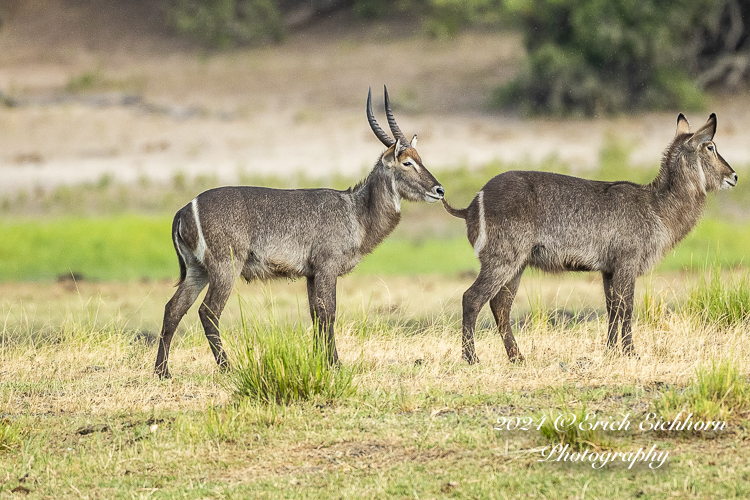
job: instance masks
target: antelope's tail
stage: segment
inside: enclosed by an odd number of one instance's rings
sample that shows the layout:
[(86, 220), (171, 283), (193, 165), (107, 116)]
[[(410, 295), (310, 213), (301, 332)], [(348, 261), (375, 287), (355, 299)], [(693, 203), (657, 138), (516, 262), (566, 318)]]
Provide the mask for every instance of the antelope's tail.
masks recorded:
[(455, 217), (463, 219), (467, 219), (468, 208), (461, 209), (457, 209), (453, 207), (447, 202), (445, 198), (443, 198), (442, 201), (444, 207), (449, 214)]

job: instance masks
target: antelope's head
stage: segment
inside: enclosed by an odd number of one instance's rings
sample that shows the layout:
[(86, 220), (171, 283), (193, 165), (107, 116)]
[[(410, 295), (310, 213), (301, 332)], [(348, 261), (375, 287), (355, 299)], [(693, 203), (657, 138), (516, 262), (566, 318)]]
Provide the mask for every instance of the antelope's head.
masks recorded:
[(682, 140), (682, 147), (687, 160), (686, 165), (688, 169), (695, 170), (700, 187), (707, 192), (723, 189), (730, 189), (736, 185), (738, 176), (728, 163), (721, 157), (713, 140), (716, 130), (716, 115), (712, 113), (706, 123), (698, 131), (691, 133), (688, 121), (684, 115), (680, 113), (677, 124), (677, 139)]
[(425, 201), (429, 203), (441, 200), (444, 195), (444, 189), (434, 177), (424, 166), (416, 148), (417, 138), (415, 134), (410, 142), (400, 130), (393, 116), (387, 90), (384, 86), (385, 110), (389, 126), (394, 138), (392, 138), (380, 128), (372, 112), (371, 95), (371, 90), (368, 90), (367, 107), (367, 117), (373, 131), (380, 141), (388, 148), (382, 155), (380, 161), (392, 173), (394, 181), (394, 187), (400, 197), (410, 201)]

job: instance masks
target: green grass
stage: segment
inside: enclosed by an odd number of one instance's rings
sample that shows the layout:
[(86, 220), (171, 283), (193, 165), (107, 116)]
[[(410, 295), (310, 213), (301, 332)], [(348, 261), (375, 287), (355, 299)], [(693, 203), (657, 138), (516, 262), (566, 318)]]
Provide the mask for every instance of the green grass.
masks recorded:
[[(157, 185), (143, 179), (137, 187), (118, 184), (105, 175), (98, 183), (61, 187), (48, 191), (20, 192), (2, 197), (0, 208), (0, 282), (19, 281), (46, 281), (74, 273), (93, 280), (175, 279), (179, 269), (169, 235), (173, 212), (199, 192), (217, 185), (217, 179), (209, 176), (188, 177), (177, 173), (171, 185)], [(394, 234), (361, 262), (353, 273), (363, 275), (410, 275), (433, 274), (453, 275), (467, 271), (477, 272), (478, 263), (466, 239), (464, 223), (447, 215), (441, 207), (406, 203), (402, 221)], [(736, 189), (711, 196), (706, 216), (691, 234), (666, 256), (656, 271), (670, 271), (703, 269), (709, 263), (723, 267), (744, 264), (746, 249), (750, 247), (750, 221), (742, 218), (748, 204), (750, 190), (742, 181)], [(488, 179), (504, 171), (520, 169), (569, 173), (569, 166), (553, 157), (535, 164), (490, 162), (478, 169), (459, 168), (435, 173), (445, 181), (449, 200), (456, 206), (466, 206)], [(656, 166), (634, 169), (630, 164), (630, 152), (633, 146), (608, 136), (601, 151), (599, 169), (583, 177), (607, 180), (620, 179), (647, 183), (656, 173)], [(293, 178), (242, 176), (240, 183), (283, 188), (331, 186), (342, 190), (357, 180), (332, 175), (329, 179), (312, 179), (299, 175)], [(740, 221), (725, 217), (727, 211), (739, 215)]]
[(13, 426), (9, 420), (5, 419), (0, 420), (0, 453), (12, 450), (18, 446), (21, 440), (18, 429)]
[(746, 258), (747, 250), (750, 246), (750, 222), (729, 222), (712, 218), (704, 218), (691, 233), (670, 252), (666, 256), (663, 262), (658, 268), (663, 270), (704, 269), (709, 265), (715, 264), (721, 267), (748, 265)]
[(712, 362), (710, 367), (700, 366), (696, 371), (695, 377), (689, 386), (683, 389), (675, 388), (670, 388), (653, 400), (651, 407), (655, 416), (659, 416), (668, 421), (673, 421), (677, 419), (682, 422), (687, 422), (687, 415), (694, 414), (693, 422), (701, 421), (706, 422), (730, 422), (739, 420), (740, 416), (750, 410), (750, 387), (736, 365), (728, 360), (723, 360), (719, 362)]
[[(177, 279), (178, 264), (170, 238), (171, 216), (152, 216), (131, 214), (105, 217), (56, 217), (41, 219), (0, 220), (0, 263), (0, 281), (46, 281), (74, 273), (87, 279), (124, 281), (143, 279)], [(453, 236), (442, 239), (420, 239), (390, 238), (385, 241), (355, 269), (354, 273), (362, 275), (409, 275), (432, 274), (454, 275), (461, 272), (478, 270), (478, 263), (469, 244), (463, 236)], [(658, 267), (656, 271), (698, 270), (713, 262), (722, 267), (744, 265), (746, 250), (750, 245), (750, 223), (732, 223), (705, 218), (693, 232), (670, 253)], [(441, 212), (435, 216), (449, 217)]]
[(471, 247), (465, 238), (452, 238), (445, 240), (438, 240), (412, 241), (400, 239), (389, 239), (385, 241), (370, 255), (366, 257), (353, 272), (360, 275), (406, 275), (437, 274), (452, 275), (468, 270), (479, 270), (479, 265)]
[(689, 289), (683, 312), (694, 316), (706, 323), (721, 326), (727, 326), (745, 323), (750, 319), (750, 277), (747, 272), (743, 273), (735, 273), (730, 277), (723, 276), (719, 267), (715, 266), (706, 273), (702, 274), (698, 282)]
[(312, 332), (298, 322), (290, 327), (273, 320), (270, 324), (256, 315), (246, 316), (241, 305), (242, 319), (238, 330), (229, 335), (235, 356), (231, 361), (232, 368), (229, 375), (229, 384), (236, 398), (268, 403), (288, 403), (301, 400), (313, 400), (328, 402), (350, 396), (355, 392), (352, 367), (330, 367), (325, 349), (315, 349)]
[(179, 271), (178, 264), (170, 239), (171, 217), (162, 217), (135, 215), (123, 215), (111, 217), (62, 217), (43, 220), (33, 219), (0, 222), (0, 232), (3, 236), (0, 240), (0, 281), (20, 281), (53, 280), (60, 276), (75, 273), (87, 279), (102, 280), (123, 280), (177, 278)]

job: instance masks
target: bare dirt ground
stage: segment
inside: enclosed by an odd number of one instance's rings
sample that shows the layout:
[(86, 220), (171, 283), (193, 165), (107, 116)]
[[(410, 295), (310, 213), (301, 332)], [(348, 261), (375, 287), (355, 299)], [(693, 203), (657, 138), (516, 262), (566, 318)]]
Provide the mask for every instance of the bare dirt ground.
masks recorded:
[[(144, 1), (93, 9), (87, 0), (10, 0), (4, 5), (0, 40), (0, 92), (16, 106), (0, 106), (0, 193), (95, 181), (105, 176), (129, 183), (145, 178), (168, 182), (175, 174), (216, 176), (220, 182), (236, 182), (242, 174), (323, 177), (340, 174), (355, 177), (370, 168), (382, 148), (366, 123), (364, 107), (368, 85), (374, 88), (376, 109), (382, 108), (381, 84), (389, 85), (402, 130), (420, 135), (419, 150), (427, 166), (437, 171), (460, 166), (479, 167), (493, 160), (530, 164), (554, 156), (583, 172), (596, 164), (603, 142), (614, 139), (633, 148), (632, 163), (654, 165), (674, 132), (676, 111), (590, 120), (527, 119), (487, 110), (493, 88), (516, 73), (524, 57), (520, 36), (513, 33), (465, 33), (448, 40), (428, 40), (414, 21), (384, 21), (368, 24), (341, 14), (293, 35), (280, 45), (212, 53), (171, 36), (159, 25), (154, 8)], [(735, 166), (747, 164), (750, 152), (743, 125), (750, 119), (750, 94), (714, 97), (709, 107), (719, 116), (718, 142), (725, 158)], [(689, 114), (695, 125), (702, 123), (707, 112)]]

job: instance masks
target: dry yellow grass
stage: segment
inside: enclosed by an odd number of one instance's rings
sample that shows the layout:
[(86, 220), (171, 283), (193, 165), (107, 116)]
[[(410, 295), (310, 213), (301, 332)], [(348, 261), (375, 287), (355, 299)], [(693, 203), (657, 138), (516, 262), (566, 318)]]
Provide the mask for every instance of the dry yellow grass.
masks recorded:
[[(640, 359), (605, 353), (606, 319), (602, 314), (600, 284), (592, 280), (545, 278), (530, 276), (518, 296), (517, 317), (522, 324), (516, 336), (527, 361), (518, 365), (511, 364), (487, 313), (481, 316), (476, 348), (482, 363), (470, 367), (460, 360), (460, 298), (469, 278), (395, 278), (385, 281), (368, 278), (348, 278), (342, 281), (337, 338), (343, 363), (363, 366), (356, 377), (361, 390), (414, 394), (436, 390), (468, 394), (493, 394), (505, 391), (567, 386), (685, 384), (692, 377), (697, 366), (710, 360), (729, 359), (745, 370), (750, 364), (750, 339), (740, 325), (729, 329), (706, 326), (677, 312), (667, 313), (652, 322), (638, 321), (634, 327), (634, 340)], [(81, 283), (77, 287), (69, 285), (18, 284), (0, 286), (0, 295), (7, 298), (0, 302), (3, 342), (0, 348), (2, 398), (0, 414), (80, 414), (105, 415), (120, 411), (195, 410), (227, 403), (230, 397), (217, 370), (193, 308), (186, 318), (184, 332), (173, 345), (170, 363), (175, 380), (159, 381), (152, 374), (161, 310), (173, 288), (167, 283), (125, 285)], [(303, 283), (278, 283), (271, 286), (240, 286), (245, 314), (270, 315), (309, 323)], [(528, 317), (529, 304), (543, 311), (559, 309), (600, 313), (585, 321), (557, 324)], [(234, 296), (223, 321), (229, 338), (239, 319), (238, 299)], [(672, 283), (662, 280), (658, 293), (679, 295), (679, 278)], [(29, 332), (36, 332), (30, 342)]]

